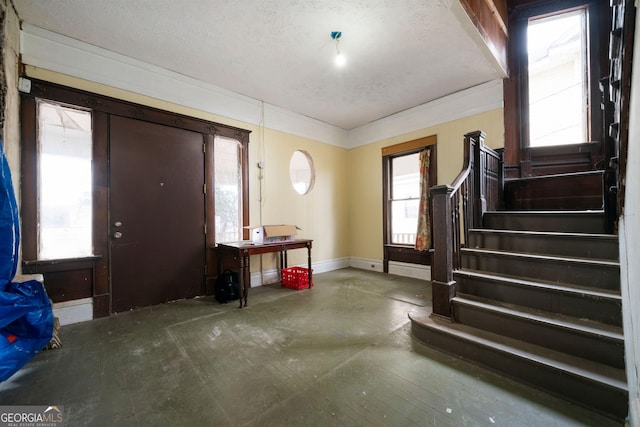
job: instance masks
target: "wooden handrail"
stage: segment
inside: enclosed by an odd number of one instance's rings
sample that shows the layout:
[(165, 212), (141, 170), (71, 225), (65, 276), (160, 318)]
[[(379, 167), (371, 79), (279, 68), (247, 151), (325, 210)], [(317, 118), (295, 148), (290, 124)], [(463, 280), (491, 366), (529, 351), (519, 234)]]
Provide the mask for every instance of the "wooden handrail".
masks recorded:
[(432, 293), (433, 314), (451, 318), (451, 299), (455, 296), (457, 286), (452, 273), (461, 267), (461, 249), (464, 242), (468, 241), (468, 229), (482, 227), (482, 216), (488, 209), (497, 210), (501, 203), (502, 173), (502, 155), (484, 145), (485, 134), (481, 130), (465, 134), (464, 147), (464, 157), (462, 169), (451, 185), (443, 185), (435, 186), (430, 188), (433, 217), (433, 224)]

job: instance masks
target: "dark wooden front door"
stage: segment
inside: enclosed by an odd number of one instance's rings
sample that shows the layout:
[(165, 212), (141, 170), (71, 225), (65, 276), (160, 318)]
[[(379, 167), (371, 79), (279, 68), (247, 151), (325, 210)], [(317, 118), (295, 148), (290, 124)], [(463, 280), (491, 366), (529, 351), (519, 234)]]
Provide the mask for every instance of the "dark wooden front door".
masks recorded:
[(112, 312), (119, 312), (133, 308), (152, 305), (172, 300), (194, 297), (202, 292), (205, 263), (205, 241), (204, 228), (205, 218), (203, 137), (199, 133), (112, 115), (110, 125), (110, 231)]

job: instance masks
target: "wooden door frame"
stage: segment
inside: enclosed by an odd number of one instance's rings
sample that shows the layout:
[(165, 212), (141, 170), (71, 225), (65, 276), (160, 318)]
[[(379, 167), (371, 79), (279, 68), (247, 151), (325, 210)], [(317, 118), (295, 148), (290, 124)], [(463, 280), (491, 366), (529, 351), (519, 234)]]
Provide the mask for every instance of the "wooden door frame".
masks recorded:
[[(608, 40), (610, 28), (611, 15), (606, 13), (609, 9), (608, 2), (600, 0), (508, 0), (509, 28), (509, 39), (507, 53), (509, 76), (504, 82), (505, 164), (505, 178), (509, 179), (560, 173), (579, 172), (597, 169), (604, 169), (604, 145), (602, 139), (603, 122), (600, 107), (599, 81), (608, 71)], [(582, 144), (575, 144), (552, 147), (528, 147), (528, 138), (527, 75), (523, 67), (526, 63), (526, 49), (522, 23), (529, 17), (542, 15), (555, 11), (579, 7), (585, 5), (589, 8), (590, 20), (589, 30), (590, 46), (590, 80), (589, 84), (590, 96), (590, 141)]]
[[(31, 79), (30, 93), (21, 93), (21, 151), (22, 183), (21, 190), (22, 254), (22, 269), (24, 273), (42, 273), (47, 284), (47, 276), (56, 275), (57, 283), (66, 283), (59, 288), (48, 290), (50, 298), (56, 303), (79, 297), (76, 288), (83, 287), (82, 297), (91, 297), (93, 301), (93, 318), (108, 316), (111, 312), (110, 302), (109, 253), (108, 234), (109, 230), (108, 131), (109, 115), (116, 115), (197, 132), (203, 135), (204, 141), (213, 140), (213, 134), (238, 139), (243, 146), (243, 226), (249, 225), (248, 145), (250, 131), (129, 102), (44, 81)], [(36, 102), (37, 98), (90, 110), (93, 116), (93, 228), (94, 256), (76, 259), (42, 261), (37, 259), (37, 219), (38, 211), (37, 196), (38, 192), (37, 179), (37, 129)], [(215, 230), (215, 222), (208, 224), (214, 215), (208, 213), (214, 209), (213, 191), (208, 191), (206, 200), (207, 212), (207, 245), (210, 241), (209, 234)], [(213, 167), (207, 155), (205, 177), (206, 182), (212, 181)], [(61, 276), (68, 277), (70, 281), (59, 280)], [(81, 270), (88, 274), (77, 274)], [(212, 260), (207, 256), (208, 265)]]
[(391, 243), (391, 219), (390, 210), (391, 162), (393, 158), (406, 155), (417, 153), (428, 147), (431, 152), (429, 173), (429, 177), (431, 186), (437, 185), (437, 135), (431, 135), (429, 136), (385, 147), (382, 148), (382, 172), (383, 178), (382, 182), (383, 202), (383, 272), (389, 273), (389, 262), (393, 261), (421, 265), (431, 265), (432, 251), (419, 251), (414, 248), (414, 245), (404, 245)]

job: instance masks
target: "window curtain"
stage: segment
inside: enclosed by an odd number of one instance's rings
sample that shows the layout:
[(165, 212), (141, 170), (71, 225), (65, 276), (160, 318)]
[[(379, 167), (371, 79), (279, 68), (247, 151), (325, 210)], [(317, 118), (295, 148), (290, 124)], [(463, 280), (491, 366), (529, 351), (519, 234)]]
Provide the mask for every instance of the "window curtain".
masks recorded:
[(431, 246), (431, 220), (429, 211), (430, 199), (429, 191), (430, 187), (429, 175), (430, 159), (431, 149), (425, 148), (420, 153), (419, 159), (420, 165), (420, 197), (418, 213), (418, 221), (416, 237), (415, 249), (420, 251), (429, 250)]

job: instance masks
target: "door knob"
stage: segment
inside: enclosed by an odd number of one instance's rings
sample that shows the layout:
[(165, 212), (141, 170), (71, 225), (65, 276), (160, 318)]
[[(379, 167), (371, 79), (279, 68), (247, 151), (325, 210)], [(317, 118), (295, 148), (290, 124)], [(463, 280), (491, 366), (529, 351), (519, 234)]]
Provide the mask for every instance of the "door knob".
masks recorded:
[(114, 233), (113, 236), (116, 239), (120, 239), (122, 237), (122, 233), (118, 231)]

